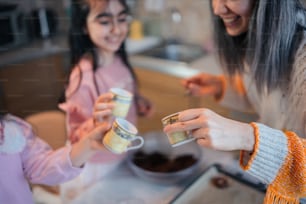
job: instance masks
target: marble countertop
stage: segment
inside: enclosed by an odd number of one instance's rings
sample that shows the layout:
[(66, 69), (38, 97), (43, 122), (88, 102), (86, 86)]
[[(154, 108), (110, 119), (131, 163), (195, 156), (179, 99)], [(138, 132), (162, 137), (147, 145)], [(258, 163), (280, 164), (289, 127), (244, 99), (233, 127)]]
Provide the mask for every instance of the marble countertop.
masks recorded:
[[(40, 39), (34, 40), (22, 46), (5, 51), (0, 52), (0, 67), (11, 64), (15, 64), (30, 60), (45, 57), (54, 54), (69, 53), (68, 39), (66, 35), (62, 34), (46, 39)], [(133, 55), (134, 54), (150, 48), (159, 44), (161, 40), (155, 37), (145, 37), (140, 40), (133, 40), (127, 39), (126, 44), (126, 48), (129, 55)]]
[(64, 36), (60, 35), (48, 39), (42, 40), (38, 39), (32, 41), (25, 45), (6, 51), (2, 51), (0, 54), (0, 67), (11, 64), (15, 64), (22, 63), (22, 62), (34, 59), (45, 57), (49, 55), (56, 54), (64, 53), (68, 53), (69, 51), (67, 43), (67, 39)]
[(242, 180), (243, 179), (247, 180), (255, 184), (259, 182), (258, 180), (242, 171), (239, 166), (238, 158), (239, 152), (223, 152), (205, 148), (202, 148), (202, 156), (200, 168), (198, 172), (195, 172), (195, 176), (185, 180), (184, 182), (178, 184), (168, 185), (157, 184), (144, 180), (137, 176), (130, 170), (125, 162), (120, 165), (116, 169), (96, 183), (80, 193), (77, 198), (73, 200), (72, 204), (94, 204), (98, 203), (117, 204), (168, 204), (180, 193), (192, 183), (201, 173), (212, 165), (217, 164), (221, 165), (230, 172), (236, 175), (240, 175)]
[[(170, 202), (192, 182), (195, 178), (198, 175), (207, 168), (212, 165), (218, 163), (236, 170), (238, 167), (238, 162), (235, 154), (227, 152), (222, 152), (204, 148), (202, 150), (202, 156), (200, 168), (197, 174), (194, 178), (187, 179), (182, 183), (170, 185), (165, 185), (153, 183), (142, 179), (136, 176), (129, 168), (125, 162), (123, 162), (114, 169), (110, 171), (101, 179), (86, 189), (79, 190), (76, 184), (74, 184), (76, 190), (78, 194), (70, 204), (94, 204), (98, 203), (117, 204), (167, 204)], [(40, 191), (35, 196), (36, 203), (55, 204), (60, 204), (68, 202), (66, 198), (54, 197)]]
[[(161, 43), (161, 39), (153, 37), (146, 37), (141, 40), (133, 40), (127, 39), (126, 43), (126, 47), (132, 66), (156, 71), (174, 76), (181, 77), (188, 77), (198, 73), (202, 71), (213, 73), (215, 74), (220, 73), (219, 67), (214, 57), (210, 54), (204, 56), (200, 58), (189, 64), (185, 63), (178, 62), (158, 59), (141, 55), (141, 52), (157, 45)], [(55, 54), (68, 54), (69, 50), (67, 36), (62, 34), (48, 39), (40, 39), (32, 41), (28, 44), (8, 51), (4, 51), (0, 53), (0, 68), (10, 64), (18, 64), (26, 61), (44, 57)]]
[(183, 78), (189, 77), (199, 73), (204, 72), (214, 74), (220, 74), (221, 70), (213, 54), (209, 54), (202, 57), (190, 63), (185, 63), (167, 60), (160, 59), (149, 57), (144, 56), (140, 54), (130, 56), (130, 59), (132, 66), (150, 70), (156, 71), (174, 76), (178, 77)]

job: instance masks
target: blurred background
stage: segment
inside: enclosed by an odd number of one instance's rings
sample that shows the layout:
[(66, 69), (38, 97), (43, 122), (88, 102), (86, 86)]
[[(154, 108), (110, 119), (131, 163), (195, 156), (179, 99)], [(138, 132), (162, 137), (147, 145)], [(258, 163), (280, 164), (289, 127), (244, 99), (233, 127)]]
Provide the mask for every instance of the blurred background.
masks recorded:
[[(48, 0), (0, 0), (0, 96), (0, 111), (8, 111), (22, 117), (45, 110), (57, 109), (58, 99), (63, 89), (69, 64), (69, 53), (67, 39), (69, 29), (71, 0), (52, 1)], [(209, 6), (208, 1), (198, 0), (126, 0), (130, 6), (134, 21), (131, 26), (130, 36), (127, 40), (127, 50), (131, 56), (138, 55), (166, 41), (172, 41), (196, 44), (201, 47), (211, 48), (211, 36)], [(143, 58), (131, 59), (132, 64), (137, 68), (149, 68), (154, 72), (157, 68), (166, 67), (172, 63), (166, 63), (155, 67), (151, 66), (158, 63)], [(185, 55), (189, 51), (170, 48), (176, 53), (169, 53), (173, 57), (178, 57), (178, 51), (184, 51)], [(179, 77), (187, 77), (188, 73), (181, 73), (177, 67), (174, 76), (179, 73)]]

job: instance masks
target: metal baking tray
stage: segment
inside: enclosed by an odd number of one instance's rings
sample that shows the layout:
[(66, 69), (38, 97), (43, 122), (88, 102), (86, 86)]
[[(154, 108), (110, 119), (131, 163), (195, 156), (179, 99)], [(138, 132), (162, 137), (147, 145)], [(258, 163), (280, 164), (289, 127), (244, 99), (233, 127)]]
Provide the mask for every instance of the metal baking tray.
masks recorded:
[[(170, 202), (172, 204), (200, 203), (203, 204), (239, 204), (243, 203), (254, 204), (262, 204), (264, 199), (265, 191), (265, 185), (258, 183), (253, 183), (249, 181), (242, 178), (241, 175), (226, 171), (221, 165), (215, 164), (206, 169), (201, 175), (197, 178)], [(216, 183), (216, 181), (221, 181), (221, 183), (219, 182)]]

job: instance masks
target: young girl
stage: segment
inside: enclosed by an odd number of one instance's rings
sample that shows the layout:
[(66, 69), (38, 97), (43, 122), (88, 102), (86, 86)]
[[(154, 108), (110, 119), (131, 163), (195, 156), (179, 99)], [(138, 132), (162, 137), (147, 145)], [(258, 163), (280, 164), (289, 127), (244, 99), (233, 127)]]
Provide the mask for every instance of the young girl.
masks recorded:
[(33, 203), (32, 194), (28, 182), (35, 184), (56, 185), (76, 177), (81, 171), (84, 164), (97, 150), (101, 150), (103, 145), (101, 143), (105, 131), (109, 129), (111, 125), (106, 123), (96, 128), (76, 143), (71, 146), (67, 146), (54, 151), (51, 148), (47, 143), (35, 136), (30, 125), (21, 119), (10, 114), (0, 115), (0, 161), (1, 165), (0, 178), (0, 203), (28, 204)]
[[(137, 114), (146, 115), (150, 114), (151, 106), (149, 102), (140, 95), (137, 89), (136, 77), (128, 61), (124, 42), (127, 36), (130, 17), (127, 5), (124, 0), (76, 0), (72, 2), (72, 19), (70, 33), (71, 65), (72, 69), (69, 79), (69, 83), (65, 93), (66, 101), (58, 106), (66, 112), (69, 139), (73, 143), (77, 141), (89, 130), (94, 126), (94, 120), (92, 116), (94, 110), (100, 113), (103, 112), (104, 116), (110, 116), (113, 105), (103, 101), (107, 101), (112, 97), (109, 91), (110, 88), (117, 87), (125, 89), (133, 93), (135, 97), (133, 101), (129, 112), (126, 119), (135, 124), (137, 118)], [(91, 160), (97, 163), (111, 163), (122, 159), (123, 155), (119, 156), (106, 151), (93, 157)], [(95, 106), (98, 101), (102, 103)]]

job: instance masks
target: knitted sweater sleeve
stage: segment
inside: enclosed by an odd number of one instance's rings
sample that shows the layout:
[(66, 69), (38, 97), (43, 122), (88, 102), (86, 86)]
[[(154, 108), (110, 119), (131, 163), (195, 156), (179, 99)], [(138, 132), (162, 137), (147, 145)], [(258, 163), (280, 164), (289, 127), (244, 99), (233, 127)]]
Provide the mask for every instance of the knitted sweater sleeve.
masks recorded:
[(279, 130), (276, 130), (259, 123), (251, 123), (255, 131), (255, 144), (253, 153), (249, 156), (246, 152), (242, 151), (241, 154), (240, 164), (243, 169), (261, 180), (268, 185), (265, 203), (299, 203), (299, 198), (306, 196), (306, 140), (301, 138), (294, 133), (289, 131), (283, 132)]

